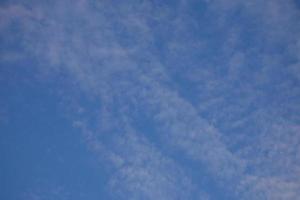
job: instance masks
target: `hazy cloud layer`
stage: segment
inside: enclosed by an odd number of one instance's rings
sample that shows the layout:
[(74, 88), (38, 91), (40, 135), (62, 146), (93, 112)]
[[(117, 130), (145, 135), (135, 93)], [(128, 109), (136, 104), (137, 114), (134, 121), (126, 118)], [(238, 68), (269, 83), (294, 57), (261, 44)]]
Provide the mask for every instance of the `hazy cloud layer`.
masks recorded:
[(90, 107), (77, 101), (75, 112), (81, 113), (70, 119), (75, 127), (80, 128), (87, 144), (94, 153), (99, 154), (101, 162), (106, 162), (110, 167), (110, 179), (107, 186), (112, 199), (221, 199), (296, 199), (300, 194), (300, 125), (300, 95), (300, 43), (299, 4), (293, 0), (243, 1), (234, 0), (180, 1), (167, 2), (153, 1), (91, 1), (85, 0), (67, 1), (35, 1), (24, 3), (13, 1), (0, 4), (0, 27), (3, 46), (1, 50), (1, 67), (20, 60), (33, 59), (37, 64), (39, 72), (58, 76), (63, 73), (68, 75), (76, 88), (100, 104)]

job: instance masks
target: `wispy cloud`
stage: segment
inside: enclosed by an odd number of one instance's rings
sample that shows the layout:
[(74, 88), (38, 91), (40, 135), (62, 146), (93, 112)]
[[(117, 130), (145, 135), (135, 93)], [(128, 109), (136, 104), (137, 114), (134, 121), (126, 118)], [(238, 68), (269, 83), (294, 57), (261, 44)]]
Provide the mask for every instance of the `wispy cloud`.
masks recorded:
[[(298, 106), (300, 98), (299, 81), (299, 49), (300, 39), (299, 10), (294, 1), (240, 1), (214, 0), (200, 2), (177, 1), (171, 4), (145, 1), (141, 2), (77, 1), (55, 1), (51, 3), (37, 2), (31, 5), (19, 3), (9, 3), (0, 9), (1, 23), (1, 36), (13, 38), (18, 36), (22, 50), (13, 54), (29, 55), (38, 61), (41, 70), (57, 72), (64, 71), (77, 83), (78, 88), (99, 101), (101, 105), (91, 111), (96, 118), (90, 122), (90, 114), (83, 113), (74, 124), (81, 128), (87, 144), (92, 151), (102, 156), (114, 169), (109, 183), (110, 191), (117, 194), (114, 198), (151, 199), (212, 199), (217, 198), (216, 194), (210, 195), (208, 189), (203, 187), (187, 172), (188, 168), (168, 152), (176, 152), (195, 164), (197, 168), (206, 170), (215, 188), (232, 194), (232, 198), (255, 199), (295, 199), (299, 193), (300, 179), (293, 175), (299, 173), (299, 111)], [(11, 36), (7, 34), (16, 24), (21, 30)], [(138, 125), (146, 120), (144, 129)]]

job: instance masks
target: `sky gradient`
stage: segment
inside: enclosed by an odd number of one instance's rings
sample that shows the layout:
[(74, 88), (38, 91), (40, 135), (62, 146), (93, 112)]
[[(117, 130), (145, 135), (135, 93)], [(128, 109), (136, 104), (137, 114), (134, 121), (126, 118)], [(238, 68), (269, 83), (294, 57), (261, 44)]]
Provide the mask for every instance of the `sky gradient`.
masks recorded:
[(166, 1), (154, 0), (55, 0), (51, 1), (35, 0), (24, 1), (16, 0), (2, 0), (0, 7), (0, 199), (12, 200), (178, 200), (295, 200), (300, 198), (300, 1), (296, 0), (170, 0)]

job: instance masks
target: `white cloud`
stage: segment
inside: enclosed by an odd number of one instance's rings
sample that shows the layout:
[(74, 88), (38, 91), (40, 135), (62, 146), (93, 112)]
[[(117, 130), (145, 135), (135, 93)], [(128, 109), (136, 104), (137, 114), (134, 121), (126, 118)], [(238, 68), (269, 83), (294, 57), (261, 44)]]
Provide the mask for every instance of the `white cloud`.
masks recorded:
[[(54, 2), (51, 8), (41, 3), (32, 9), (20, 4), (9, 6), (0, 10), (2, 33), (6, 31), (14, 20), (22, 24), (21, 35), (25, 52), (35, 56), (43, 68), (66, 71), (88, 95), (93, 96), (101, 102), (100, 110), (94, 111), (99, 115), (98, 126), (91, 131), (89, 122), (78, 121), (74, 124), (81, 128), (88, 144), (92, 150), (103, 156), (112, 163), (116, 171), (110, 182), (113, 191), (118, 191), (121, 198), (131, 193), (133, 199), (147, 198), (170, 199), (187, 199), (196, 187), (181, 165), (163, 153), (136, 125), (135, 112), (143, 112), (153, 123), (159, 141), (169, 149), (183, 152), (184, 156), (194, 161), (200, 166), (205, 166), (218, 186), (233, 190), (246, 199), (293, 199), (299, 192), (299, 180), (292, 175), (299, 172), (299, 142), (298, 138), (299, 126), (293, 120), (283, 118), (287, 110), (295, 110), (298, 104), (298, 99), (293, 101), (286, 98), (299, 98), (299, 92), (291, 78), (280, 77), (282, 75), (299, 78), (299, 32), (298, 11), (291, 1), (237, 1), (218, 0), (206, 2), (207, 11), (203, 16), (205, 21), (199, 21), (187, 12), (190, 3), (182, 1), (174, 9), (144, 1), (141, 5), (123, 3), (112, 5), (105, 1), (96, 3), (85, 1), (72, 2), (68, 1)], [(185, 97), (178, 81), (185, 81), (182, 85), (187, 84), (187, 89), (195, 91), (191, 98)], [(165, 49), (154, 46), (165, 41)], [(292, 64), (285, 60), (291, 58), (295, 60)]]

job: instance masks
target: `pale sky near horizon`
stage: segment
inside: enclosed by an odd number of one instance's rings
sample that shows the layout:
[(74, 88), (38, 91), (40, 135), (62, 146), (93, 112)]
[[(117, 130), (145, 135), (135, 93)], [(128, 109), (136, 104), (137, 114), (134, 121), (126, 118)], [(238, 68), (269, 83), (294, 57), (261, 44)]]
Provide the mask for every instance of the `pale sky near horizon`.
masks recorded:
[(156, 0), (31, 0), (27, 1), (13, 0), (1, 0), (0, 5), (0, 200), (216, 200), (298, 200), (300, 195), (300, 1), (296, 0), (170, 0), (166, 1)]

